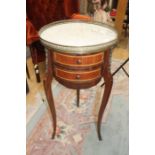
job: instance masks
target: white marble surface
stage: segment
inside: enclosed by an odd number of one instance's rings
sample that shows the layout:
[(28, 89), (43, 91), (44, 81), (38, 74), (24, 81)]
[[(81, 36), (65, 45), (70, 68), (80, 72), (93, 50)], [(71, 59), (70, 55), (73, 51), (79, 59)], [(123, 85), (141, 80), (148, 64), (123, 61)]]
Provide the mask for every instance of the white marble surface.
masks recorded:
[(68, 46), (88, 46), (100, 44), (109, 42), (117, 38), (117, 34), (112, 30), (108, 28), (102, 26), (86, 23), (64, 23), (66, 24), (62, 24), (50, 27), (43, 31), (40, 36), (43, 39), (49, 42), (61, 45)]

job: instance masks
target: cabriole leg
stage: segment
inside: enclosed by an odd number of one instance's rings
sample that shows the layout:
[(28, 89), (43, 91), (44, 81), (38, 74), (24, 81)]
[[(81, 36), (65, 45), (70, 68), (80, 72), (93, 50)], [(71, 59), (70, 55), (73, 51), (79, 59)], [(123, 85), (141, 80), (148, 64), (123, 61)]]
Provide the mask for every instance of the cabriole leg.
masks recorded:
[(43, 82), (46, 96), (50, 109), (52, 115), (53, 123), (53, 130), (52, 139), (54, 139), (56, 134), (56, 124), (57, 126), (56, 119), (56, 112), (54, 103), (53, 96), (51, 88), (52, 79), (53, 79), (52, 64), (52, 55), (50, 51), (46, 51), (48, 52), (47, 57), (47, 71), (45, 79)]
[(101, 131), (101, 125), (103, 114), (105, 110), (106, 106), (108, 102), (108, 101), (111, 91), (113, 83), (113, 77), (110, 71), (111, 57), (111, 50), (108, 50), (104, 52), (104, 59), (103, 72), (102, 74), (105, 82), (105, 86), (104, 93), (103, 95), (101, 104), (98, 116), (97, 129), (98, 136), (99, 140), (102, 140)]

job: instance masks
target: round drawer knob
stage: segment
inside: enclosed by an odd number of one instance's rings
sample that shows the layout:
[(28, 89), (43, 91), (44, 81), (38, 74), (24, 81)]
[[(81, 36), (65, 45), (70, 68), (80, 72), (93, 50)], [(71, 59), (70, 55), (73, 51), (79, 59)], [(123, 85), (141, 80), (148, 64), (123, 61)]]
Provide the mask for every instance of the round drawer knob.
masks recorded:
[(76, 75), (76, 79), (80, 79), (80, 75)]
[(77, 64), (81, 64), (82, 62), (79, 58), (76, 62)]

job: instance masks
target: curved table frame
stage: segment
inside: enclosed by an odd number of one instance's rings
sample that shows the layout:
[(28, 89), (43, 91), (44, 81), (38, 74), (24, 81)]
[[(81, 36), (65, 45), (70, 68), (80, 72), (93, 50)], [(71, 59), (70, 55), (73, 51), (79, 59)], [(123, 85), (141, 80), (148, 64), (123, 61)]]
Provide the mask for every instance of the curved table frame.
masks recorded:
[[(111, 61), (111, 49), (104, 51), (104, 60), (102, 73), (102, 77), (104, 78), (105, 83), (105, 87), (104, 92), (102, 98), (102, 100), (98, 115), (97, 128), (97, 132), (99, 140), (102, 140), (101, 131), (101, 125), (102, 117), (106, 107), (111, 91), (113, 83), (113, 77), (110, 71)], [(52, 66), (53, 64), (52, 59), (52, 55), (53, 55), (51, 51), (47, 51), (47, 69), (46, 76), (44, 80), (44, 87), (46, 96), (51, 112), (53, 120), (53, 130), (52, 139), (54, 139), (56, 134), (56, 128), (57, 124), (56, 117), (56, 111), (54, 103), (53, 96), (51, 89), (51, 86), (52, 80), (54, 76), (53, 72), (53, 68)], [(79, 95), (80, 91), (81, 90), (77, 89), (77, 107), (79, 107)]]

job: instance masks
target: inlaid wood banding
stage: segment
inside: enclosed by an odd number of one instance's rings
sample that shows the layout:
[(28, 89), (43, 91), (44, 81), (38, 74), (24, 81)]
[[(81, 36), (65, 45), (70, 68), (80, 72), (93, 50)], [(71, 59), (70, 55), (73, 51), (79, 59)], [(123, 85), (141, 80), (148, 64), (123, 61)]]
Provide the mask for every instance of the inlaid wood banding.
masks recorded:
[(69, 55), (65, 54), (57, 53), (54, 52), (54, 62), (60, 64), (67, 66), (83, 67), (90, 66), (88, 67), (93, 66), (94, 66), (102, 63), (103, 61), (103, 54), (102, 52), (95, 54), (88, 55), (78, 56)]
[(99, 69), (91, 71), (82, 71), (84, 72), (79, 71), (73, 72), (75, 71), (62, 70), (58, 68), (55, 68), (55, 76), (68, 81), (68, 80), (71, 81), (78, 82), (82, 82), (91, 80), (98, 79), (100, 76), (101, 78), (101, 69)]

